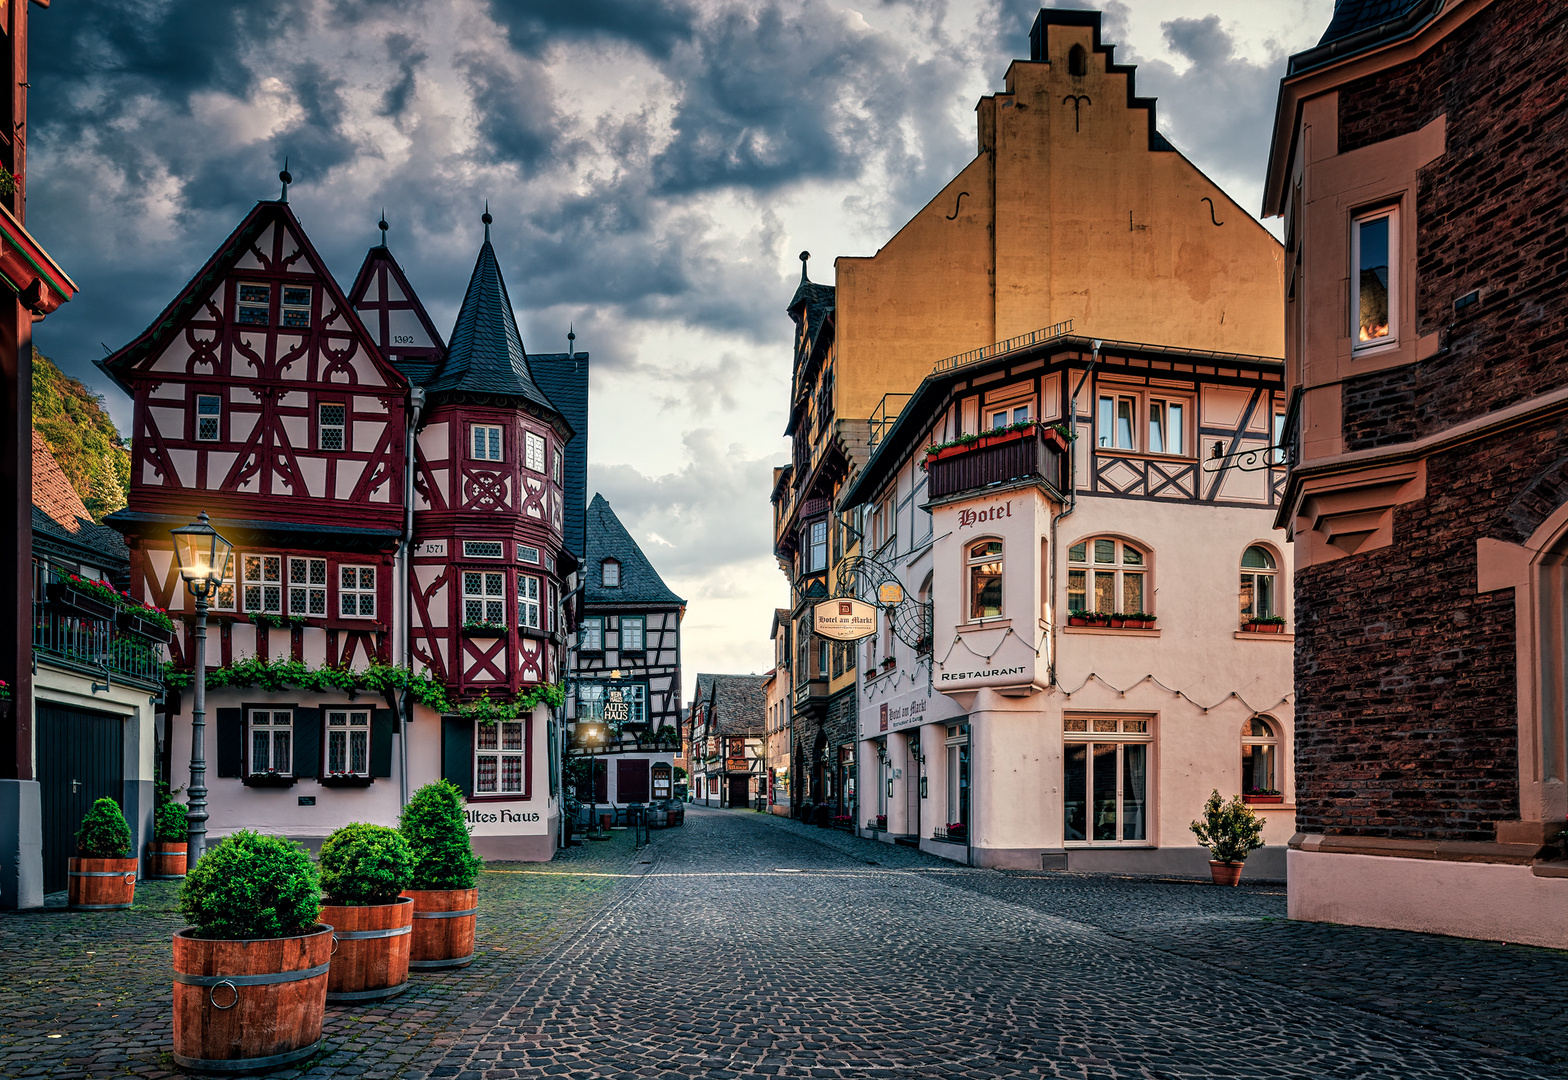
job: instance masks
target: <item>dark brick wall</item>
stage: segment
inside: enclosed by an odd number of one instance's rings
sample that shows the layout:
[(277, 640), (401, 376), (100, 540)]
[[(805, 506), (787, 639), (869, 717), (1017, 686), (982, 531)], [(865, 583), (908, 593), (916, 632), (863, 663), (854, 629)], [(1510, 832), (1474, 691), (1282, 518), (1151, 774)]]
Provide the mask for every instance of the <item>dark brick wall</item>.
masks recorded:
[[(1447, 152), (1419, 175), (1415, 200), (1418, 238), (1417, 333), (1440, 333), (1444, 351), (1422, 363), (1346, 381), (1343, 392), (1347, 449), (1359, 449), (1410, 440), (1446, 423), (1471, 418), (1566, 384), (1568, 373), (1561, 356), (1568, 347), (1568, 228), (1562, 212), (1568, 196), (1568, 7), (1560, 0), (1525, 0), (1490, 6), (1432, 51), (1399, 68), (1346, 85), (1340, 92), (1340, 149), (1350, 150), (1414, 131), (1440, 114), (1447, 114)], [(1456, 314), (1452, 301), (1477, 288), (1483, 299)]]
[[(796, 806), (805, 801), (819, 801), (820, 795), (815, 791), (806, 791), (804, 786), (814, 774), (815, 765), (820, 764), (825, 774), (836, 766), (837, 749), (841, 744), (858, 742), (857, 687), (851, 686), (828, 700), (823, 716), (817, 720), (804, 719), (798, 712), (795, 716), (793, 733), (794, 747), (793, 761), (803, 765), (803, 771), (792, 772), (792, 793)], [(835, 792), (835, 805), (841, 793)]]

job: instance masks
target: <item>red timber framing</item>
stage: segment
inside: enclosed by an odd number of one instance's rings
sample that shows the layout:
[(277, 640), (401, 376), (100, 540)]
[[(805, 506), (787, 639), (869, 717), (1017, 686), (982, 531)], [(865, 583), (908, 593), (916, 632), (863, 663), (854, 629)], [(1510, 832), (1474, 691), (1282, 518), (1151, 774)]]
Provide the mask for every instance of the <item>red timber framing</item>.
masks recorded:
[(399, 265), (384, 243), (368, 254), (348, 295), (363, 324), (380, 345), (384, 355), (404, 372), (433, 370), (444, 354), (442, 339)]

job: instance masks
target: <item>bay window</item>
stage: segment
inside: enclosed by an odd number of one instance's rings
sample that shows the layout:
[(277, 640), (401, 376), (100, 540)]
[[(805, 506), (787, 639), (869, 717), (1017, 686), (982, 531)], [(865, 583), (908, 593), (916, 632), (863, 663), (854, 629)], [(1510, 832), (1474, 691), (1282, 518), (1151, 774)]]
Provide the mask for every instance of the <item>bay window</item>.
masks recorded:
[(539, 577), (520, 573), (517, 578), (518, 592), (518, 626), (538, 630), (541, 624), (540, 615)]
[(464, 571), (463, 577), (464, 624), (480, 624), (496, 626), (504, 626), (506, 622), (504, 613), (505, 573), (499, 572)]

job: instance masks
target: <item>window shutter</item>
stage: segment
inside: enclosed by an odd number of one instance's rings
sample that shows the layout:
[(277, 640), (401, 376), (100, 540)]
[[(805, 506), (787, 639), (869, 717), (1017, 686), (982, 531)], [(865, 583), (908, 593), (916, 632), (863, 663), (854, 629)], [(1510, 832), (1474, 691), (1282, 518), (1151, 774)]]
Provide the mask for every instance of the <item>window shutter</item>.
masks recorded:
[(608, 762), (602, 759), (594, 760), (594, 797), (596, 802), (608, 804)]
[(392, 755), (394, 731), (394, 713), (388, 709), (375, 709), (372, 717), (370, 739), (370, 773), (372, 777), (390, 777), (392, 773)]
[(460, 788), (465, 796), (471, 795), (473, 790), (473, 720), (447, 717), (442, 719), (442, 776)]
[(239, 708), (218, 708), (216, 714), (217, 776), (222, 777), (238, 777), (242, 776), (244, 733), (243, 710)]
[(321, 771), (322, 714), (320, 709), (299, 707), (294, 710), (294, 754), (293, 775), (298, 778), (318, 778)]

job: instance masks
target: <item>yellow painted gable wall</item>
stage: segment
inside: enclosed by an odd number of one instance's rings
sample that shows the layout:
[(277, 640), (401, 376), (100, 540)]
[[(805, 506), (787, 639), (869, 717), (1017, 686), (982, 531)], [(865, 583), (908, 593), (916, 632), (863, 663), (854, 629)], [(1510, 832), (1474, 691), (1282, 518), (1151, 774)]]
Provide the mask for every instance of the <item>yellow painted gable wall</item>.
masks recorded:
[[(1108, 71), (1106, 54), (1094, 52), (1090, 28), (1052, 24), (1048, 29), (1048, 63), (1014, 61), (1006, 76), (1006, 92), (981, 99), (977, 111), (980, 154), (874, 256), (837, 259), (837, 416), (868, 417), (885, 392), (911, 392), (937, 360), (1070, 319), (1074, 334), (1184, 348), (1272, 356), (1283, 356), (1282, 248), (1272, 236), (1177, 151), (1150, 151), (1148, 109), (1128, 106), (1129, 73)], [(1087, 50), (1087, 75), (1071, 77), (1067, 53), (1076, 44)], [(1069, 95), (1079, 96), (1079, 131)]]

